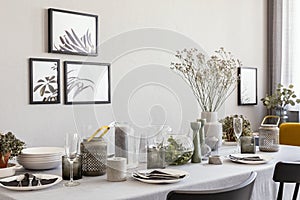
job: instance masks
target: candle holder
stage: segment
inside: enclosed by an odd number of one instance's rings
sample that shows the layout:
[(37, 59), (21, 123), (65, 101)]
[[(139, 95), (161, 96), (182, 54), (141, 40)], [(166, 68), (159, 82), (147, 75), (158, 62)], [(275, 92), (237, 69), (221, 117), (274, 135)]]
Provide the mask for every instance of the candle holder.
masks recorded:
[(164, 168), (166, 167), (165, 156), (165, 149), (163, 147), (159, 148), (160, 147), (147, 147), (147, 169), (158, 168)]
[(104, 140), (103, 138), (93, 138), (92, 140), (88, 142), (87, 139), (84, 139), (80, 146), (82, 158), (82, 172), (84, 176), (98, 176), (103, 175), (106, 173), (106, 169), (107, 149), (107, 144)]
[(254, 153), (256, 152), (256, 148), (255, 141), (254, 137), (248, 136), (243, 136), (240, 138), (241, 146), (241, 153)]
[[(77, 155), (77, 156), (74, 161), (73, 166), (73, 179), (76, 180), (81, 179), (82, 177), (82, 159), (81, 155)], [(62, 176), (63, 180), (70, 180), (70, 164), (66, 156), (62, 156)]]

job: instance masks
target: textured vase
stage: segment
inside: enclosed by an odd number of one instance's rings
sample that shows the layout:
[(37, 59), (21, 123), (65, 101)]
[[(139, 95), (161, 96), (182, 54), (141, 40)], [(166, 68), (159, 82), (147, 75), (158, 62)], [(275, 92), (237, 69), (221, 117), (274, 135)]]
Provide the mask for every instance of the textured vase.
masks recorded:
[[(222, 125), (218, 120), (217, 112), (202, 112), (201, 115), (201, 119), (206, 119), (206, 124), (205, 122), (204, 128), (206, 144), (207, 144), (212, 148), (210, 149), (214, 150), (222, 145)], [(217, 144), (214, 143), (217, 142)]]

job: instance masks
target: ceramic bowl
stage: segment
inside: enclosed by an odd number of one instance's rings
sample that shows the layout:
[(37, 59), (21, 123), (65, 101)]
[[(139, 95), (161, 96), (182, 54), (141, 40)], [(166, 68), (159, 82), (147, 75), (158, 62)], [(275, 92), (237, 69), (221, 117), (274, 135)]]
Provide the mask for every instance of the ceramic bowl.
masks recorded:
[(7, 168), (0, 168), (0, 178), (12, 176), (14, 175), (16, 170), (21, 169), (22, 167), (21, 165), (13, 164), (14, 163), (9, 163)]

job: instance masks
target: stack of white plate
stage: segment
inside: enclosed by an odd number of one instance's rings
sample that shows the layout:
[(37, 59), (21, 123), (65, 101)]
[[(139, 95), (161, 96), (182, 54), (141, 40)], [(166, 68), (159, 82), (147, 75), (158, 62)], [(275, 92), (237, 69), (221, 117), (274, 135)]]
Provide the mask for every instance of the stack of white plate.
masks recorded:
[(23, 149), (21, 154), (17, 157), (17, 160), (24, 168), (29, 169), (39, 170), (50, 169), (58, 167), (61, 163), (61, 158), (64, 152), (64, 148), (56, 147), (32, 147), (34, 148), (29, 148)]

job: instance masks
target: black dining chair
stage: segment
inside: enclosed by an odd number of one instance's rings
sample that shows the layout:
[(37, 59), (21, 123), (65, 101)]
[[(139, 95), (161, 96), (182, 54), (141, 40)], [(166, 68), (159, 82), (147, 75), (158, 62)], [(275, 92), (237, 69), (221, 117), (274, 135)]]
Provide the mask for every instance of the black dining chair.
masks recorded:
[(167, 200), (249, 200), (251, 197), (253, 189), (254, 184), (257, 174), (256, 172), (251, 172), (250, 176), (243, 182), (233, 186), (226, 188), (215, 190), (204, 190), (200, 191), (190, 190), (176, 190), (169, 192), (167, 196)]
[(277, 196), (277, 200), (281, 200), (283, 199), (283, 195), (284, 183), (295, 183), (295, 186), (292, 200), (296, 200), (298, 195), (300, 179), (300, 162), (278, 162), (275, 167), (273, 175), (273, 180), (280, 183), (278, 192)]

